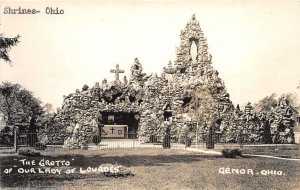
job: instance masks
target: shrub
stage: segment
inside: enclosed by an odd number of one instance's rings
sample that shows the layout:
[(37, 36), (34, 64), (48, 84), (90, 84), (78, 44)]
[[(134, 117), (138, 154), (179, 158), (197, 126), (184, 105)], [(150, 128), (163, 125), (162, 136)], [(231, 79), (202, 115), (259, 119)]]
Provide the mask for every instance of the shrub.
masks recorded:
[(38, 150), (45, 150), (46, 149), (46, 145), (42, 143), (39, 142), (35, 144), (35, 149)]
[(223, 157), (228, 158), (236, 158), (238, 156), (242, 157), (240, 156), (242, 156), (242, 152), (238, 149), (223, 149), (222, 152)]
[(88, 144), (84, 142), (80, 145), (80, 148), (83, 150), (87, 150), (88, 148)]
[(40, 156), (41, 155), (40, 152), (37, 151), (31, 148), (23, 148), (25, 149), (20, 149), (18, 152), (19, 155), (27, 156), (31, 157), (32, 156)]
[(232, 152), (233, 155), (236, 156), (242, 157), (242, 153), (240, 149), (233, 149)]

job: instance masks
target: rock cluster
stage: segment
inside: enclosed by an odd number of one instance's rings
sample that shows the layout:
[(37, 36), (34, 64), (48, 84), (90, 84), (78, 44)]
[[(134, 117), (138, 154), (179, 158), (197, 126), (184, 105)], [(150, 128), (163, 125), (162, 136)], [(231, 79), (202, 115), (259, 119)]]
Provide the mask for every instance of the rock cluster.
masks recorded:
[(124, 89), (124, 85), (120, 81), (109, 83), (104, 82), (100, 86), (98, 82), (91, 88), (84, 87), (82, 91), (76, 90), (76, 92), (64, 97), (64, 101), (61, 109), (58, 110), (56, 114), (51, 117), (45, 129), (41, 130), (41, 133), (48, 133), (50, 143), (57, 144), (65, 144), (65, 147), (73, 147), (71, 148), (81, 147), (83, 143), (87, 143), (92, 142), (93, 136), (99, 133), (98, 121), (101, 116), (101, 112), (105, 111), (108, 112), (138, 112), (139, 108), (139, 105), (129, 100), (129, 96), (122, 96)]
[(218, 129), (225, 139), (221, 139), (227, 142), (260, 143), (294, 143), (294, 137), (293, 128), (295, 123), (292, 117), (292, 110), (289, 105), (285, 97), (281, 97), (278, 102), (278, 105), (272, 110), (268, 112), (264, 112), (254, 113), (250, 102), (247, 104), (244, 111), (240, 111), (238, 107), (235, 110), (231, 115), (230, 119), (222, 121), (221, 125)]
[[(225, 119), (227, 114), (233, 111), (233, 106), (230, 100), (223, 81), (218, 76), (218, 72), (211, 66), (212, 57), (208, 52), (208, 48), (206, 40), (201, 29), (198, 21), (193, 16), (181, 33), (180, 37), (181, 41), (180, 45), (177, 49), (177, 56), (175, 60), (174, 67), (170, 60), (164, 69), (160, 77), (156, 75), (149, 77), (144, 86), (144, 98), (142, 110), (147, 110), (142, 112), (140, 124), (141, 127), (140, 134), (147, 143), (151, 136), (155, 135), (161, 140), (166, 128), (165, 120), (168, 120), (171, 131), (171, 136), (179, 139), (183, 136), (187, 123), (196, 119), (195, 115), (201, 105), (199, 105), (199, 99), (206, 100), (203, 97), (195, 98), (195, 93), (203, 89), (207, 89), (215, 103), (210, 109), (211, 111), (210, 115), (217, 115)], [(192, 45), (194, 45), (194, 56), (192, 53)], [(194, 123), (194, 131), (189, 131), (195, 134), (195, 121)], [(171, 119), (165, 116), (171, 114)]]

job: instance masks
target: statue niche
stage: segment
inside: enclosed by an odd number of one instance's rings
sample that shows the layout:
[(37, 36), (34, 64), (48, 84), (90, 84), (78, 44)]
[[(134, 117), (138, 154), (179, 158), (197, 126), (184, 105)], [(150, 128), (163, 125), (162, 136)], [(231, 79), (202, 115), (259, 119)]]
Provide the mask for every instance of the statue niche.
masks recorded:
[(192, 40), (191, 43), (190, 50), (189, 54), (190, 52), (190, 61), (195, 62), (196, 62), (198, 54), (197, 56), (198, 49), (195, 41), (196, 40)]
[(198, 49), (199, 40), (194, 38), (190, 38), (189, 41), (189, 52), (188, 50), (189, 57), (187, 65), (187, 70), (188, 68), (189, 72), (191, 72), (195, 69), (193, 68), (196, 67), (198, 63), (198, 57), (199, 59), (198, 52), (199, 47)]

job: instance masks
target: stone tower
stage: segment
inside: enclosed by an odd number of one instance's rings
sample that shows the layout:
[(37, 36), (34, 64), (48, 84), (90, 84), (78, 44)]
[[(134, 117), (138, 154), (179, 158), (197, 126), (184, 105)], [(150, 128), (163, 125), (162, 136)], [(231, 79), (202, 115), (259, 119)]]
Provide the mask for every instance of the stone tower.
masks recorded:
[(193, 15), (189, 22), (186, 25), (185, 29), (182, 30), (180, 36), (180, 44), (176, 52), (177, 56), (175, 62), (175, 66), (177, 70), (181, 73), (192, 70), (200, 64), (211, 64), (211, 56), (208, 52), (208, 47), (206, 38), (205, 38), (202, 30), (201, 30), (199, 21), (196, 20), (195, 15)]

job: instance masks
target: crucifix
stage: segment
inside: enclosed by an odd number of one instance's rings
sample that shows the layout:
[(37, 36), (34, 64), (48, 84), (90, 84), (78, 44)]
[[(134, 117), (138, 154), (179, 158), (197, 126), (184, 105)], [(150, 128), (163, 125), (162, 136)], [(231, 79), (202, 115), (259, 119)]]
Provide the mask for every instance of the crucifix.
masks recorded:
[(110, 134), (114, 134), (114, 130), (115, 130), (112, 126), (110, 130), (113, 132)]
[(117, 65), (116, 63), (116, 68), (115, 69), (111, 69), (110, 71), (111, 73), (115, 73), (115, 80), (119, 80), (119, 73), (124, 73), (125, 71), (124, 70), (120, 70), (119, 67), (118, 63)]

